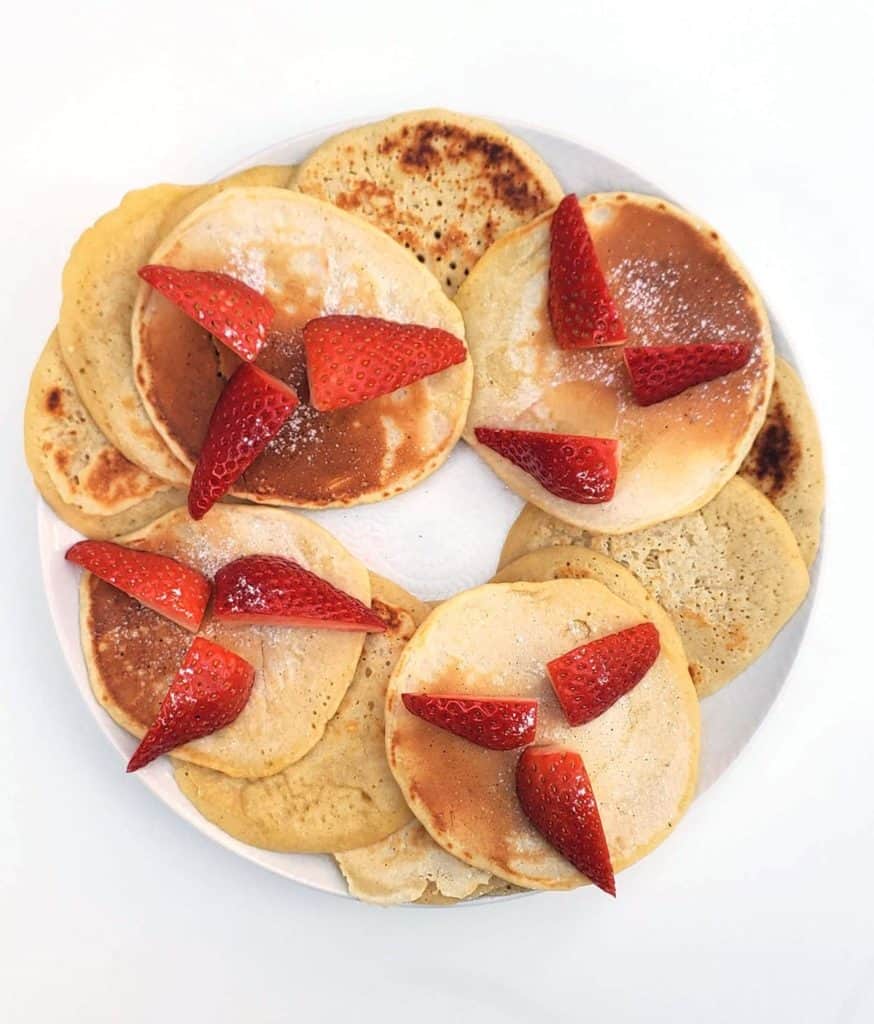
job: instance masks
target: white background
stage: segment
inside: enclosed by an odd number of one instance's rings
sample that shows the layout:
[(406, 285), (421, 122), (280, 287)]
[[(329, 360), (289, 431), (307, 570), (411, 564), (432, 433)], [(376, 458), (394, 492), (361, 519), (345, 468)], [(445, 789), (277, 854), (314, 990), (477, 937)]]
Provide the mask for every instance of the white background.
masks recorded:
[[(874, 621), (870, 610), (874, 311), (871, 192), (874, 24), (868, 3), (593, 3), (359, 2), (351, 7), (313, 3), (83, 3), (18, 5), (0, 40), (0, 98), (4, 135), (0, 174), (0, 344), (4, 356), (2, 648), (0, 687), (0, 1022), (290, 1021), (491, 1021), (868, 1022), (874, 1019), (874, 674), (868, 649)], [(723, 230), (753, 272), (791, 339), (820, 416), (826, 448), (829, 492), (828, 535), (819, 596), (805, 644), (782, 696), (741, 759), (694, 808), (672, 841), (624, 875), (616, 903), (589, 891), (444, 911), (380, 910), (302, 889), (235, 858), (174, 817), (122, 770), (69, 681), (53, 636), (39, 578), (32, 491), (21, 453), (21, 412), (30, 368), (56, 319), (61, 266), (76, 235), (131, 187), (161, 180), (199, 181), (281, 138), (335, 121), (436, 104), (536, 123), (602, 149), (656, 182)]]

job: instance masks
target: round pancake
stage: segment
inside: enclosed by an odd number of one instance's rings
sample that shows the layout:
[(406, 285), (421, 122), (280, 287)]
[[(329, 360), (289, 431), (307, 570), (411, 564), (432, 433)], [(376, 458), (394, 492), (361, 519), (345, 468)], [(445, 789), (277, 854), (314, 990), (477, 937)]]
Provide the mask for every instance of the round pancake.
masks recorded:
[[(364, 633), (265, 626), (239, 626), (215, 622), (209, 609), (200, 633), (241, 655), (256, 668), (252, 694), (239, 717), (224, 729), (174, 750), (175, 757), (238, 777), (252, 778), (275, 774), (301, 758), (318, 743), (349, 686), (363, 646)], [(85, 573), (81, 588), (81, 629), (84, 654), (94, 695), (118, 724), (140, 737), (153, 721), (193, 635), (95, 577)], [(222, 565), (247, 554), (275, 554), (291, 559), (368, 604), (371, 589), (366, 569), (325, 530), (303, 517), (279, 510), (220, 505), (202, 523), (192, 521), (184, 508), (172, 512), (124, 540), (126, 544), (172, 556), (211, 577)]]
[(400, 698), (403, 692), (462, 693), (497, 696), (537, 697), (539, 702), (537, 744), (557, 744), (581, 753), (596, 795), (614, 869), (620, 870), (640, 858), (665, 838), (683, 814), (694, 793), (699, 749), (699, 708), (684, 660), (667, 644), (643, 680), (597, 719), (579, 728), (568, 727), (547, 678), (547, 662), (591, 639), (641, 623), (643, 615), (595, 580), (565, 579), (544, 582), (489, 584), (456, 596), (433, 611), (406, 649), (392, 675), (387, 698), (386, 731), (390, 765), (413, 812), (440, 846), (473, 866), (527, 888), (566, 889), (586, 883), (586, 879), (546, 843), (524, 816), (515, 794), (515, 768), (520, 752), (486, 750), (407, 713)]
[(736, 476), (710, 503), (695, 513), (630, 534), (609, 536), (589, 534), (549, 516), (529, 504), (511, 527), (501, 555), (501, 567), (513, 563), (524, 553), (555, 545), (584, 545), (604, 554), (629, 570), (673, 620), (682, 641), (699, 697), (714, 693), (748, 667), (763, 652), (804, 600), (810, 581), (795, 539), (780, 512), (752, 486)]
[(824, 474), (822, 449), (816, 417), (803, 384), (794, 369), (783, 358), (777, 358), (775, 379), (765, 422), (739, 471), (740, 475), (767, 496), (785, 517), (797, 541), (807, 567), (812, 565), (819, 547), (824, 496)]
[(503, 234), (529, 221), (560, 201), (564, 192), (550, 169), (529, 146), (490, 121), (437, 109), (405, 113), (337, 135), (319, 146), (300, 167), (295, 182), (297, 188), (365, 218), (415, 254), (439, 281), (450, 298), (488, 246)]
[(206, 201), (230, 188), (253, 185), (257, 186), (288, 187), (296, 169), (294, 166), (276, 165), (259, 165), (228, 176), (216, 182), (209, 183), (190, 190), (170, 208), (161, 225), (158, 238), (162, 238), (172, 230), (187, 216)]
[(386, 764), (384, 721), (385, 692), (394, 663), (428, 611), (419, 601), (395, 585), (371, 575), (372, 606), (389, 627), (384, 634), (368, 634), (350, 687), (320, 740), (306, 756), (276, 775), (254, 780), (232, 778), (215, 771), (180, 762), (175, 765), (175, 778), (183, 793), (205, 817), (231, 835), (251, 845), (284, 852), (330, 852), (360, 847), (383, 839), (413, 817)]
[(568, 545), (551, 547), (529, 552), (506, 565), (497, 573), (491, 582), (497, 583), (514, 582), (538, 582), (559, 579), (592, 579), (602, 584), (616, 596), (630, 604), (658, 628), (661, 645), (669, 646), (680, 659), (687, 660), (682, 642), (671, 618), (628, 569), (612, 559), (588, 548)]
[(82, 524), (93, 519), (102, 535), (112, 535), (111, 530), (132, 519), (129, 513), (137, 509), (136, 515), (142, 515), (145, 508), (152, 512), (146, 522), (183, 501), (184, 497), (164, 483), (128, 461), (102, 434), (82, 404), (59, 350), (55, 331), (45, 346), (32, 375), (25, 408), (24, 426), (26, 458), (38, 487), (65, 520), (69, 522), (68, 509), (80, 514)]
[[(649, 407), (635, 405), (619, 347), (567, 351), (555, 344), (547, 309), (551, 213), (512, 233), (489, 250), (456, 296), (465, 320), (476, 383), (464, 436), (490, 466), (517, 494), (558, 518), (596, 533), (628, 532), (690, 512), (708, 502), (735, 473), (763, 421), (773, 378), (773, 345), (767, 315), (751, 280), (722, 240), (707, 225), (657, 198), (616, 193), (588, 196), (580, 201), (600, 262), (628, 332), (630, 345), (749, 341), (754, 349), (746, 367)], [(475, 439), (477, 425), (618, 438), (621, 444), (618, 481), (613, 500), (593, 506), (571, 502), (549, 493), (535, 479)]]
[(347, 882), (350, 894), (364, 901), (387, 905), (419, 902), (456, 901), (484, 894), (504, 884), (489, 873), (464, 863), (438, 846), (419, 822), (413, 820), (379, 842), (338, 854), (335, 858)]
[[(154, 263), (230, 273), (266, 294), (278, 312), (257, 365), (292, 384), (302, 401), (294, 415), (235, 485), (231, 493), (257, 502), (312, 507), (339, 506), (379, 500), (407, 490), (441, 465), (460, 436), (470, 396), (472, 370), (469, 360), (382, 397), (331, 413), (321, 413), (309, 406), (301, 331), (307, 321), (322, 314), (345, 312), (443, 328), (463, 338), (463, 322), (455, 306), (443, 295), (432, 276), (386, 235), (331, 205), (285, 189), (251, 187), (226, 191), (194, 210), (151, 256)], [(237, 357), (161, 296), (143, 284), (134, 317), (134, 353), (138, 388), (158, 430), (181, 460), (193, 467), (205, 435), (212, 410), (227, 378), (238, 365)]]
[(140, 282), (137, 273), (161, 237), (162, 225), (170, 209), (191, 191), (187, 186), (158, 185), (126, 194), (119, 207), (102, 217), (78, 239), (63, 271), (63, 294), (58, 329), (62, 354), (74, 380), (83, 403), (101, 431), (128, 459), (153, 475), (177, 485), (186, 486), (190, 473), (172, 454), (154, 428), (138, 396), (133, 379), (131, 348), (131, 317)]

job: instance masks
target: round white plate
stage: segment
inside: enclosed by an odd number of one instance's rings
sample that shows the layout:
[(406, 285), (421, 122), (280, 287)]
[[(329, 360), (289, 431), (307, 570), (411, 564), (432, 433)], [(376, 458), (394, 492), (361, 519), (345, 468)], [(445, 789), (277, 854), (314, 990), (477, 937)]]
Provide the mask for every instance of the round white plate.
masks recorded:
[[(444, 467), (412, 491), (376, 505), (311, 513), (369, 567), (426, 600), (435, 600), (484, 582), (493, 575), (507, 530), (523, 505), (465, 445), (460, 443)], [(765, 654), (740, 677), (702, 704), (703, 730), (699, 796), (719, 778), (748, 742), (784, 684), (806, 628), (818, 574), (815, 565), (809, 597)], [(51, 612), (63, 652), (80, 693), (106, 736), (120, 753), (119, 771), (133, 752), (137, 741), (114, 723), (93, 698), (80, 646), (78, 622), (78, 570), (63, 560), (64, 551), (79, 537), (40, 499), (37, 512), (42, 571)], [(164, 757), (135, 775), (176, 813), (224, 847), (287, 878), (329, 892), (348, 896), (343, 880), (332, 858), (326, 855), (283, 854), (257, 849), (235, 840), (202, 818), (176, 787), (168, 760)], [(503, 123), (533, 146), (552, 168), (567, 191), (586, 192), (621, 190), (664, 195), (659, 189), (627, 168), (571, 140), (512, 122)], [(254, 155), (226, 173), (263, 163), (298, 163), (317, 145), (351, 123), (295, 137)], [(778, 352), (792, 361), (792, 352), (777, 323), (772, 320)]]

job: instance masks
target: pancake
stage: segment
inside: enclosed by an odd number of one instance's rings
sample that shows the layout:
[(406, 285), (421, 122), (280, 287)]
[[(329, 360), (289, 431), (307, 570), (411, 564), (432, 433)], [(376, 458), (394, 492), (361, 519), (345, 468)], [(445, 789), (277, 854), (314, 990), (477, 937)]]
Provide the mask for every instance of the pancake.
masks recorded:
[[(716, 342), (749, 342), (754, 348), (746, 367), (649, 407), (635, 405), (619, 347), (565, 351), (554, 341), (547, 310), (547, 291), (551, 213), (507, 236), (489, 250), (456, 296), (465, 321), (476, 381), (464, 437), (503, 481), (526, 500), (566, 522), (600, 533), (628, 532), (694, 511), (711, 499), (737, 471), (763, 421), (773, 378), (773, 344), (765, 309), (749, 277), (715, 231), (679, 209), (655, 198), (616, 193), (587, 196), (581, 202), (598, 257), (628, 332), (630, 345)], [(607, 503), (586, 505), (555, 497), (528, 474), (475, 440), (477, 425), (618, 438), (622, 447), (615, 496)]]
[(156, 477), (181, 486), (187, 485), (190, 473), (170, 452), (148, 418), (137, 393), (133, 379), (131, 349), (131, 315), (139, 287), (137, 272), (161, 237), (162, 225), (170, 209), (191, 191), (187, 186), (158, 185), (126, 194), (120, 205), (89, 228), (74, 246), (63, 273), (63, 295), (58, 328), (61, 351), (83, 403), (102, 433), (131, 461)]
[(418, 600), (387, 581), (371, 575), (373, 607), (389, 628), (384, 634), (368, 634), (350, 687), (320, 740), (306, 756), (275, 776), (253, 780), (229, 778), (218, 772), (179, 762), (175, 767), (175, 778), (184, 794), (206, 818), (239, 840), (263, 848), (286, 852), (329, 852), (363, 846), (381, 840), (409, 821), (412, 816), (388, 768), (385, 751), (384, 712), (386, 687), (394, 663), (428, 611)]
[(187, 216), (206, 201), (230, 188), (252, 186), (288, 187), (296, 169), (294, 166), (276, 165), (259, 165), (230, 175), (216, 182), (209, 183), (190, 190), (169, 209), (161, 225), (158, 238), (162, 238), (172, 230)]
[(804, 599), (810, 582), (799, 548), (784, 518), (765, 497), (737, 476), (707, 505), (693, 514), (633, 533), (613, 536), (592, 535), (549, 516), (532, 506), (526, 506), (510, 530), (501, 555), (501, 566), (513, 564), (523, 553), (554, 545), (584, 545), (604, 554), (627, 568), (672, 618), (681, 638), (699, 696), (711, 695), (742, 672), (767, 648)]
[[(350, 685), (364, 642), (364, 633), (262, 626), (238, 626), (214, 621), (209, 609), (200, 633), (246, 658), (256, 669), (251, 697), (239, 717), (224, 729), (174, 750), (174, 757), (237, 777), (252, 778), (275, 774), (300, 759), (317, 744)], [(85, 573), (81, 588), (81, 625), (83, 649), (94, 695), (118, 724), (138, 737), (143, 735), (152, 721), (192, 639), (190, 633), (95, 577)], [(208, 519), (198, 523), (189, 519), (186, 508), (173, 511), (123, 542), (174, 557), (212, 577), (221, 566), (246, 554), (276, 554), (293, 560), (368, 604), (371, 589), (366, 569), (326, 531), (310, 520), (282, 511), (236, 506), (216, 506)]]
[[(231, 490), (234, 495), (258, 502), (309, 507), (341, 506), (379, 500), (407, 490), (440, 466), (460, 436), (470, 395), (472, 371), (469, 360), (385, 396), (331, 413), (321, 413), (309, 406), (301, 331), (307, 320), (325, 313), (363, 314), (443, 328), (463, 338), (462, 318), (429, 273), (382, 232), (328, 204), (285, 189), (251, 187), (226, 191), (197, 208), (152, 254), (152, 261), (179, 267), (228, 272), (267, 294), (278, 313), (257, 364), (292, 385), (303, 401), (290, 420)], [(134, 317), (134, 353), (138, 388), (157, 428), (179, 459), (193, 467), (207, 430), (210, 414), (225, 382), (238, 364), (237, 357), (161, 296), (143, 284)]]
[(767, 496), (785, 517), (798, 543), (799, 548), (807, 566), (812, 566), (819, 547), (824, 496), (824, 473), (822, 449), (816, 417), (803, 384), (795, 371), (785, 360), (777, 358), (775, 380), (765, 422), (739, 471), (740, 475)]
[(185, 501), (184, 495), (132, 464), (107, 441), (81, 403), (68, 370), (61, 357), (55, 331), (45, 346), (32, 375), (25, 408), (24, 427), (26, 458), (36, 485), (48, 503), (65, 522), (89, 536), (101, 538), (113, 537), (142, 525)]
[(412, 821), (377, 843), (336, 855), (336, 860), (347, 882), (350, 894), (364, 901), (388, 905), (418, 902), (452, 902), (481, 895), (499, 888), (503, 883), (487, 872), (464, 863), (438, 846), (418, 821)]
[(505, 565), (490, 582), (498, 583), (515, 582), (539, 582), (558, 579), (592, 579), (602, 584), (616, 596), (630, 604), (657, 627), (662, 646), (669, 646), (681, 660), (686, 661), (683, 645), (672, 619), (654, 599), (629, 570), (609, 557), (584, 547), (576, 546), (556, 546), (530, 552)]
[(692, 797), (696, 781), (700, 732), (698, 702), (684, 660), (667, 644), (643, 680), (597, 719), (579, 728), (568, 727), (546, 676), (546, 662), (592, 638), (636, 625), (644, 619), (640, 612), (593, 580), (565, 579), (545, 582), (488, 584), (454, 597), (435, 610), (407, 647), (393, 673), (387, 697), (386, 725), (389, 763), (413, 812), (440, 846), (471, 865), (526, 888), (567, 889), (588, 881), (535, 831), (523, 813), (515, 795), (515, 768), (520, 752), (487, 750), (432, 726), (406, 711), (400, 697), (403, 692), (439, 692), (539, 698), (537, 745), (556, 743), (581, 753), (597, 799), (614, 868), (619, 871), (652, 850), (676, 826)]
[(300, 166), (295, 187), (365, 218), (411, 251), (435, 275), (450, 298), (488, 246), (503, 234), (529, 221), (560, 201), (564, 192), (550, 169), (529, 146), (490, 121), (436, 109), (406, 113), (347, 131), (326, 141)]

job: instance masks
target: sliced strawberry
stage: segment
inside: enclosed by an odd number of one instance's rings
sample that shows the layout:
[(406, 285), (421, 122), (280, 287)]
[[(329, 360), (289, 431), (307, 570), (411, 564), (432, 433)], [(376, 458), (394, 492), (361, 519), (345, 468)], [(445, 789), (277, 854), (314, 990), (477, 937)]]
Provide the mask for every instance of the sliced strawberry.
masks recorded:
[(657, 658), (660, 650), (660, 639), (657, 627), (648, 622), (597, 639), (574, 649), (548, 663), (547, 670), (557, 697), (568, 721), (573, 726), (582, 725), (600, 716), (641, 681)]
[(186, 743), (215, 732), (233, 722), (241, 712), (249, 699), (254, 679), (254, 669), (247, 661), (230, 651), (202, 637), (196, 637), (187, 651), (182, 664), (162, 703), (157, 716), (128, 763), (127, 772), (136, 771), (163, 754)]
[(533, 742), (536, 730), (538, 702), (532, 699), (484, 697), (422, 693), (402, 693), (402, 700), (408, 711), (427, 722), (483, 747), (495, 750), (510, 750)]
[(211, 585), (202, 574), (170, 557), (136, 549), (105, 541), (84, 540), (74, 544), (66, 553), (66, 559), (85, 568), (96, 576), (139, 601), (140, 603), (195, 633), (201, 624), (210, 595)]
[(394, 391), (465, 360), (468, 353), (463, 343), (447, 331), (415, 324), (396, 323), (372, 317), (333, 315), (310, 320), (303, 330), (311, 403), (317, 410), (330, 411), (357, 404)]
[(299, 403), (293, 389), (253, 365), (245, 363), (238, 367), (225, 386), (213, 410), (206, 437), (192, 477), (188, 499), (189, 511), (193, 519), (201, 519), (217, 500), (221, 498), (263, 450), (285, 423)]
[(547, 433), (523, 430), (476, 427), (475, 432), (476, 439), (535, 478), (547, 491), (566, 500), (582, 504), (596, 504), (609, 501), (613, 497), (617, 475), (617, 458), (618, 442), (614, 439)]
[(636, 403), (642, 406), (652, 405), (674, 396), (698, 384), (723, 376), (744, 366), (751, 355), (751, 345), (743, 343), (705, 343), (661, 346), (628, 346), (623, 353)]
[(191, 318), (203, 326), (208, 332), (228, 346), (244, 361), (254, 361), (265, 344), (267, 333), (275, 314), (274, 308), (266, 297), (240, 280), (223, 273), (209, 271), (183, 270), (161, 265), (146, 265), (139, 270), (139, 276)]
[(521, 754), (516, 771), (516, 791), (523, 810), (533, 825), (556, 850), (603, 891), (615, 896), (615, 879), (597, 802), (581, 757), (577, 753), (556, 747), (529, 747)]
[(610, 294), (577, 197), (572, 194), (564, 197), (552, 217), (548, 297), (549, 316), (557, 344), (563, 348), (584, 348), (618, 344), (626, 340), (626, 333), (617, 308)]
[(215, 597), (213, 613), (216, 620), (244, 624), (254, 624), (353, 631), (384, 632), (386, 624), (365, 604), (294, 562), (279, 556), (255, 555), (240, 558), (222, 567), (215, 576)]

